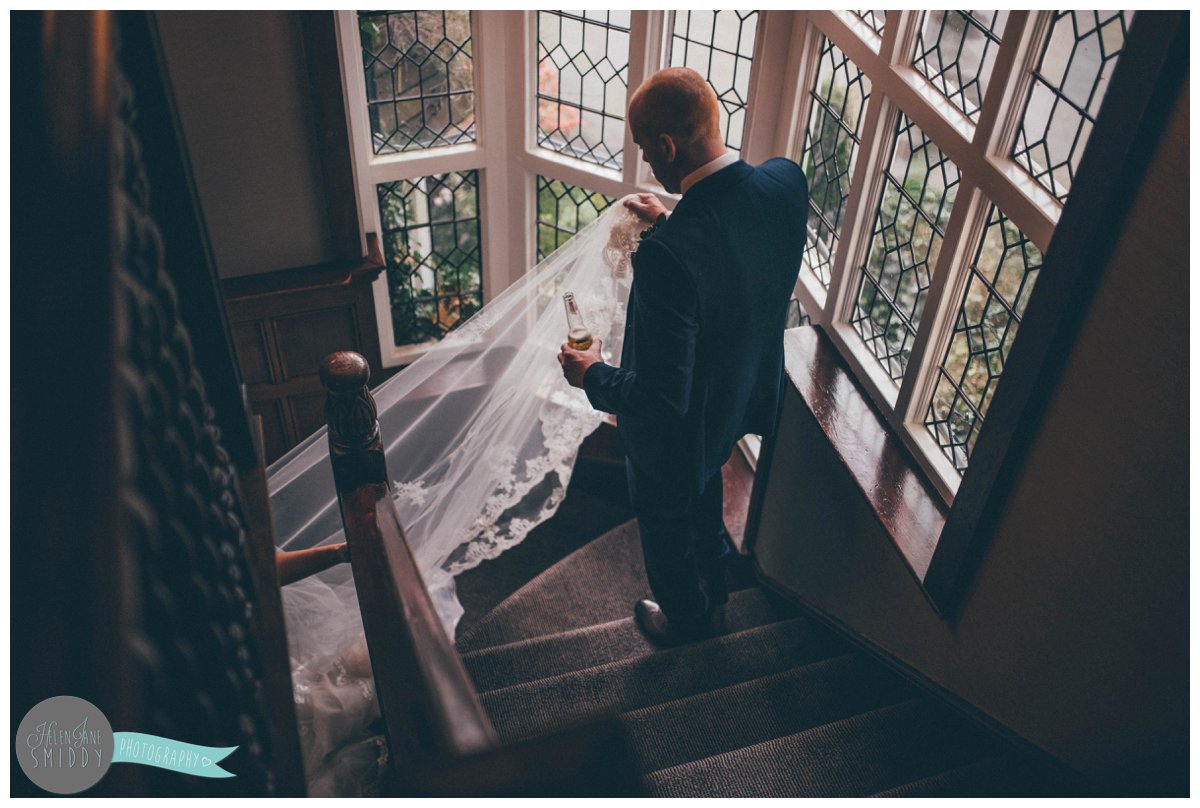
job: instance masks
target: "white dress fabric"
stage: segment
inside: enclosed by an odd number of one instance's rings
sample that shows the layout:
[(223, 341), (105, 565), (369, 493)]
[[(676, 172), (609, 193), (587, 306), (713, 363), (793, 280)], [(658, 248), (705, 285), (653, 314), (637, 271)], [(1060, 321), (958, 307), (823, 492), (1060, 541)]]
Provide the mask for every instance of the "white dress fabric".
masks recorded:
[[(451, 638), (463, 611), (456, 595), (453, 577), (521, 542), (534, 527), (552, 516), (564, 497), (579, 445), (603, 420), (581, 390), (569, 387), (555, 358), (567, 335), (562, 293), (572, 291), (608, 362), (619, 363), (631, 274), (630, 258), (644, 224), (621, 203), (616, 203), (425, 354), (373, 391), (398, 513), (446, 631)], [(350, 566), (343, 564), (282, 589), (295, 698), (310, 795), (343, 796), (370, 793), (385, 760), (378, 708)], [(344, 542), (325, 429), (321, 429), (267, 469), (272, 513), (279, 550), (292, 550)]]

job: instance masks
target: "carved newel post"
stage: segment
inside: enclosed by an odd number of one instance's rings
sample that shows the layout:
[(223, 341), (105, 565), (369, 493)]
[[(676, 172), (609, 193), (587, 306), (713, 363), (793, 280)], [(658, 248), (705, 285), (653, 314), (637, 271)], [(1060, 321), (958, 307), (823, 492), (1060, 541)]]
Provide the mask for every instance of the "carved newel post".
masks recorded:
[(331, 460), (339, 494), (346, 493), (364, 483), (387, 483), (387, 476), (375, 401), (367, 387), (370, 377), (370, 367), (362, 355), (349, 351), (341, 351), (330, 354), (323, 360), (320, 370), (320, 378), (327, 391), (326, 412)]

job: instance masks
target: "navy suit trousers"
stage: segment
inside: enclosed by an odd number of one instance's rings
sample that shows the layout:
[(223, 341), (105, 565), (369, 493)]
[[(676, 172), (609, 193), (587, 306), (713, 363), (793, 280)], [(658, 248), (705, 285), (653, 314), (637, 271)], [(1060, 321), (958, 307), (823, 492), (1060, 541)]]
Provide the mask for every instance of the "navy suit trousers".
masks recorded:
[(679, 487), (663, 483), (639, 468), (627, 459), (626, 464), (629, 493), (638, 523), (648, 580), (655, 599), (676, 631), (685, 636), (704, 634), (709, 627), (713, 609), (727, 600), (724, 576), (725, 559), (731, 550), (728, 532), (723, 520), (723, 488), (720, 468), (709, 477), (699, 497), (679, 493)]

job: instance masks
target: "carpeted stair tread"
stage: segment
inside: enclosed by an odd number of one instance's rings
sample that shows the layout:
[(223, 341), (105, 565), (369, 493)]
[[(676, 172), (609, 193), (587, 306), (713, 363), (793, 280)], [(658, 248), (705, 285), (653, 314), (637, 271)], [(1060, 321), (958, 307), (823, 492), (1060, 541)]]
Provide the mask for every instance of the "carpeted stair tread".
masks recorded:
[[(479, 691), (484, 692), (652, 653), (658, 650), (638, 628), (632, 617), (564, 632), (481, 649), (464, 654), (462, 658)], [(780, 618), (760, 590), (752, 589), (732, 593), (725, 610), (728, 634), (776, 621)]]
[(641, 774), (663, 769), (806, 730), (913, 697), (912, 688), (894, 675), (860, 655), (846, 654), (712, 691), (633, 711), (620, 716)]
[(725, 636), (666, 650), (657, 649), (641, 634), (630, 614), (636, 599), (649, 596), (636, 522), (630, 520), (563, 559), (518, 590), (458, 638), (457, 646), (503, 742), (559, 729), (599, 715), (619, 716), (647, 794), (658, 796), (794, 797), (915, 796), (1015, 796), (1063, 794), (1066, 788), (1013, 750), (864, 655), (850, 652), (842, 640), (786, 608), (779, 612), (759, 588), (730, 593)]
[(642, 779), (647, 792), (653, 796), (794, 797), (844, 797), (867, 796), (944, 772), (998, 753), (996, 743), (944, 708), (926, 699), (914, 699), (780, 738), (651, 773)]
[(903, 797), (977, 797), (1030, 796), (1037, 790), (1029, 791), (1030, 786), (1020, 768), (1011, 760), (1004, 757), (991, 757), (911, 782), (902, 784), (873, 795), (882, 798)]
[(922, 779), (897, 786), (874, 795), (880, 797), (1059, 797), (1084, 795), (1086, 791), (1076, 777), (1060, 773), (1053, 774), (1021, 757), (1015, 751), (999, 756), (985, 759)]
[(649, 596), (636, 520), (632, 520), (606, 533), (555, 564), (515, 592), (455, 641), (459, 651), (464, 652), (614, 621), (627, 617), (634, 601)]
[(491, 691), (480, 695), (502, 740), (520, 738), (578, 721), (592, 715), (620, 713), (723, 687), (800, 666), (838, 653), (842, 650), (805, 620), (799, 618), (770, 624), (713, 639)]

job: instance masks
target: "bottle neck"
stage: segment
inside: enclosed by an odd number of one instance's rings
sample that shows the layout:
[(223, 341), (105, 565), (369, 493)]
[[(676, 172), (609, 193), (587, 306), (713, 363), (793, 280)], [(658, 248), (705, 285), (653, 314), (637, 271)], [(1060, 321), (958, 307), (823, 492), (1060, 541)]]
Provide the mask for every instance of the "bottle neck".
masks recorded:
[(573, 331), (580, 329), (586, 329), (586, 325), (573, 295), (564, 296), (564, 302), (568, 324), (568, 330)]

